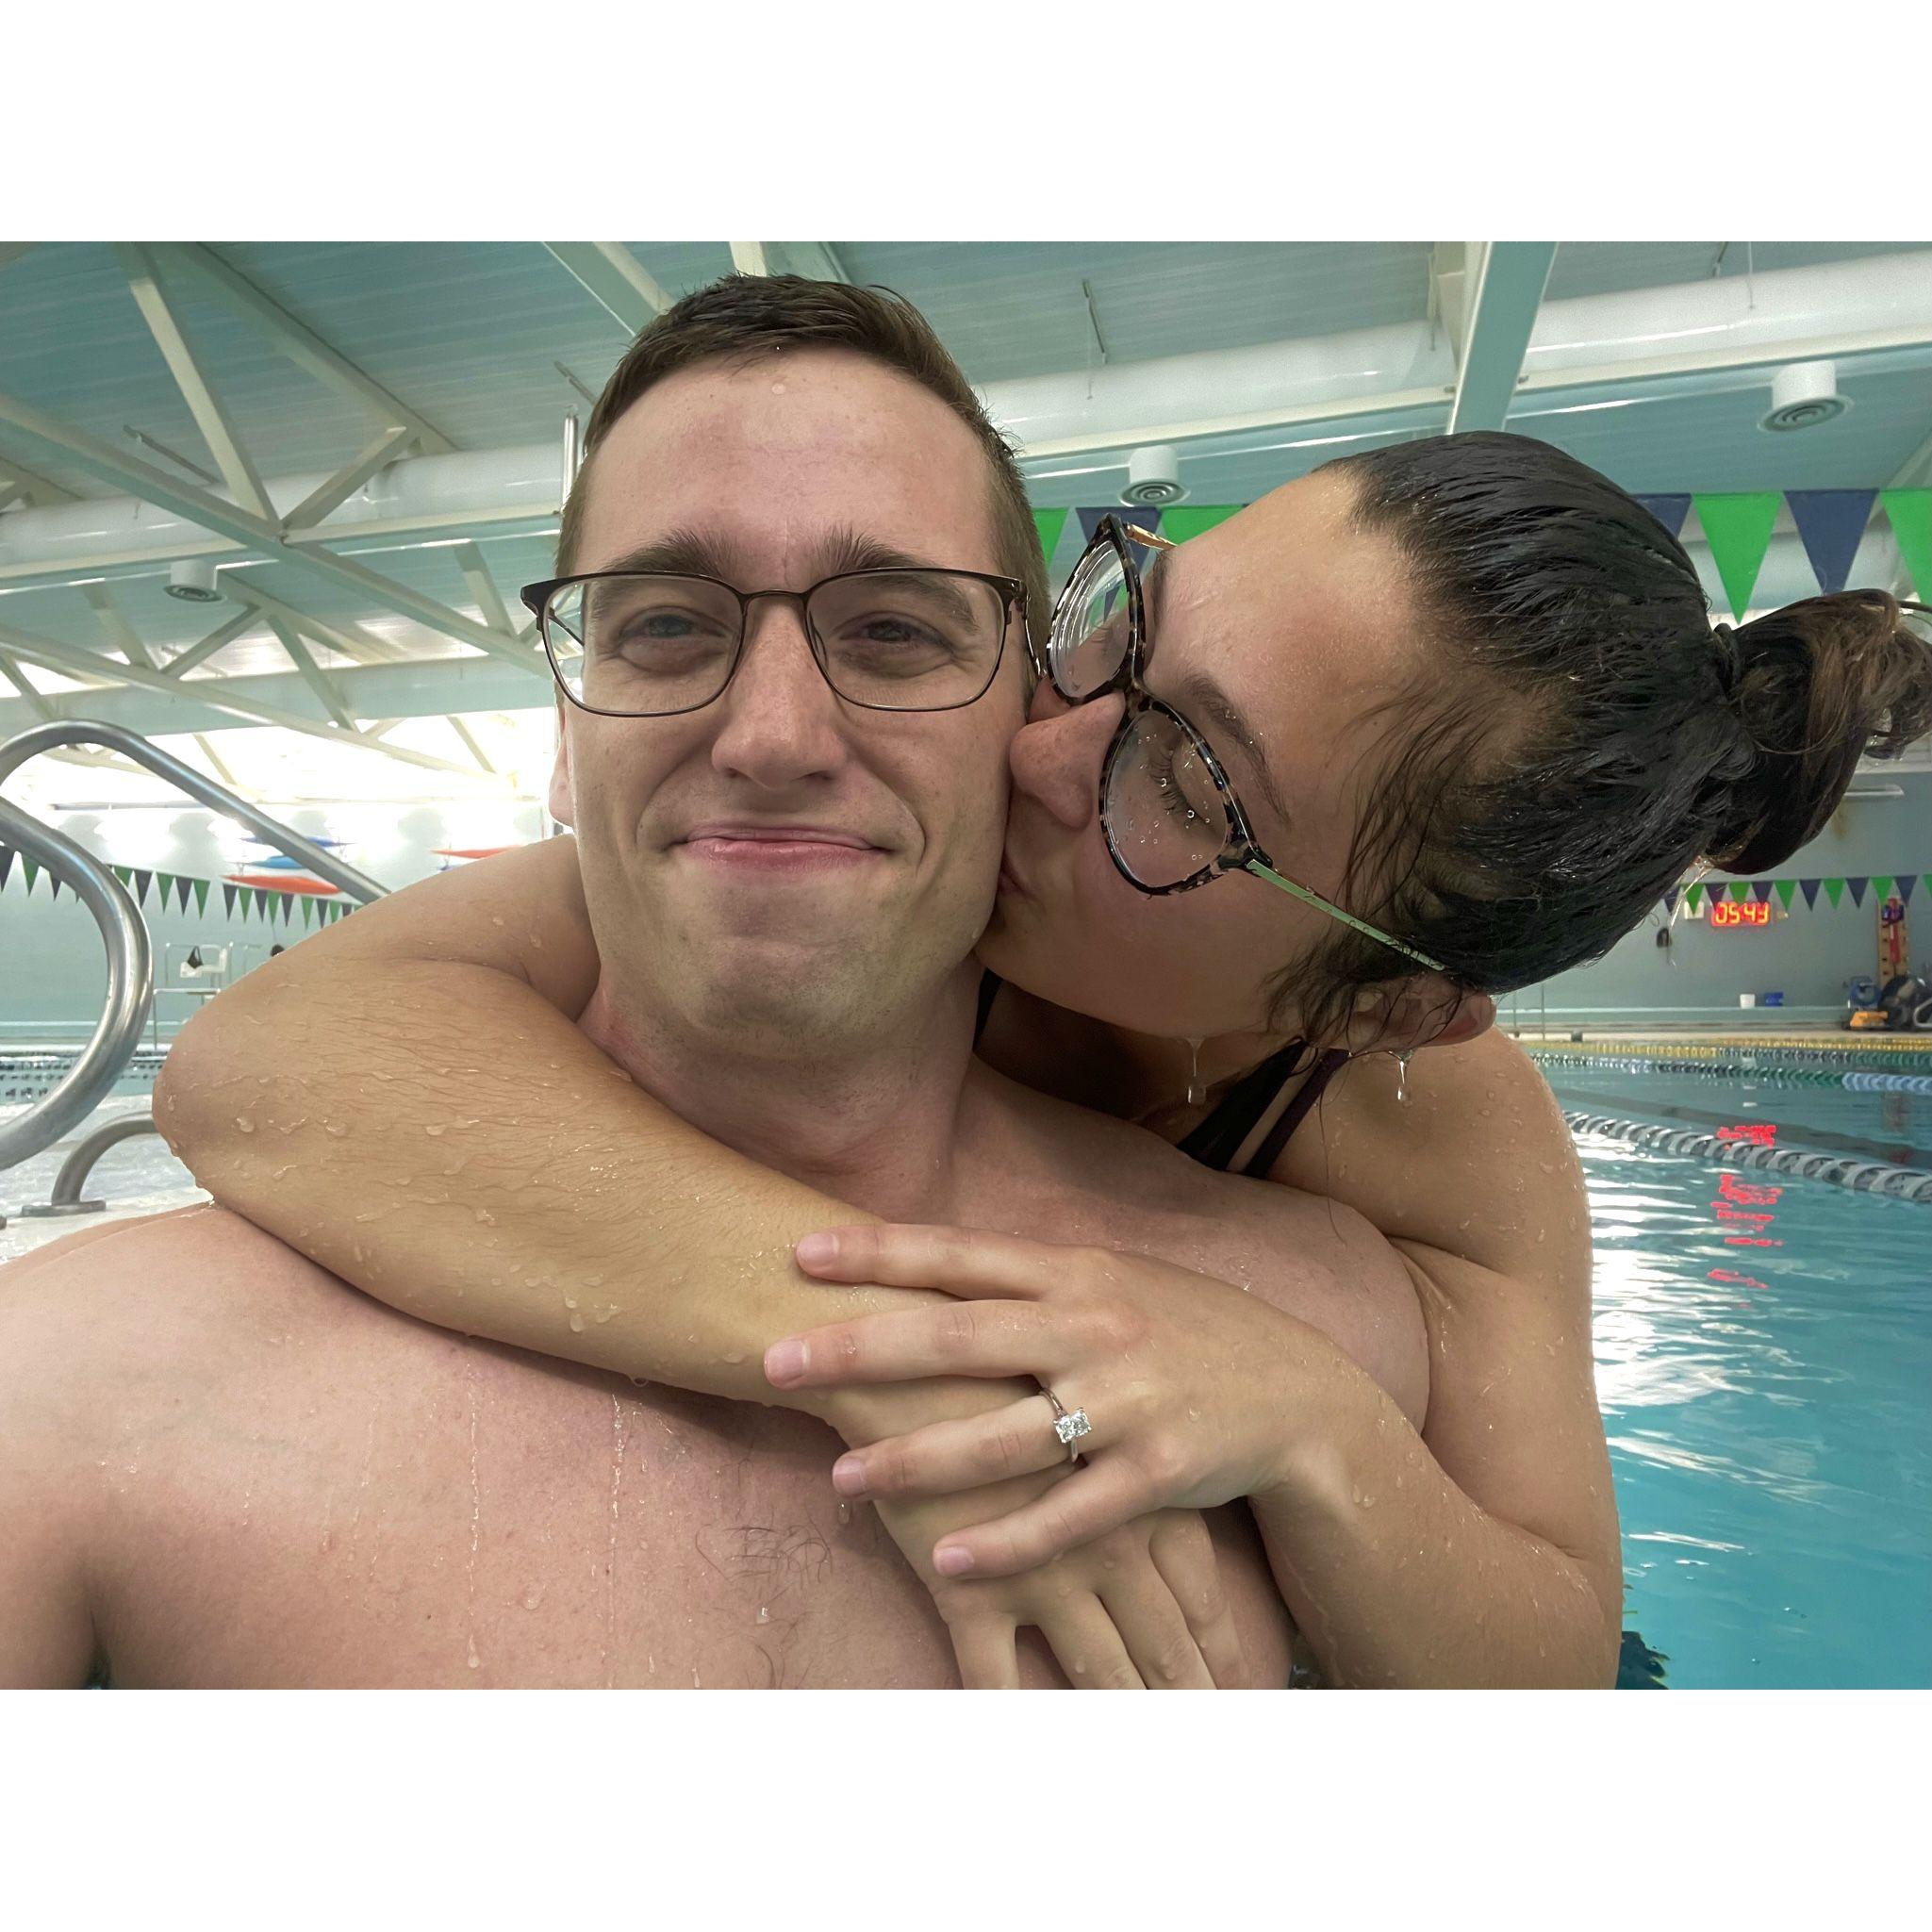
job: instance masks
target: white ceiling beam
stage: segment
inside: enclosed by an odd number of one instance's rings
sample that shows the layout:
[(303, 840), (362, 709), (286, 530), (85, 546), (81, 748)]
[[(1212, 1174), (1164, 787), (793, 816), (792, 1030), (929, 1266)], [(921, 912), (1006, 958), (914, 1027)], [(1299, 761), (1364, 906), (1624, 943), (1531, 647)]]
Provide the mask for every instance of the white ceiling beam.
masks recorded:
[(83, 595), (96, 613), (110, 645), (119, 650), (129, 663), (147, 669), (156, 669), (151, 653), (113, 598), (110, 586), (103, 582), (81, 585)]
[(471, 541), (455, 547), (452, 553), (478, 603), (483, 620), (492, 628), (504, 633), (516, 633), (518, 629), (479, 546)]
[(0, 423), (58, 451), (69, 461), (97, 478), (251, 549), (337, 586), (348, 585), (375, 605), (408, 617), (436, 632), (518, 664), (534, 675), (548, 678), (548, 666), (523, 641), (496, 633), (394, 581), (323, 548), (301, 548), (286, 540), (278, 527), (73, 427), (58, 421), (12, 397), (0, 392)]
[(851, 277), (831, 243), (810, 241), (761, 243), (768, 262), (775, 262), (789, 272), (811, 279), (850, 285)]
[(281, 521), (287, 535), (314, 535), (316, 526), (387, 465), (400, 457), (415, 440), (415, 431), (404, 426), (388, 426), (376, 436), (342, 469), (319, 487)]
[(195, 734), (192, 740), (213, 770), (214, 775), (235, 792), (256, 802), (259, 795), (242, 784), (225, 764), (205, 734)]
[[(360, 734), (224, 689), (230, 680), (202, 679), (185, 689), (163, 674), (127, 667), (122, 669), (119, 683), (178, 700), (191, 696), (197, 708), (204, 706), (258, 724), (272, 725), (335, 743), (357, 746), (426, 768), (475, 776), (472, 768), (427, 754), (366, 740)], [(0, 621), (0, 645), (16, 656), (61, 672), (99, 669), (99, 660), (89, 666), (86, 654)]]
[(277, 350), (310, 375), (371, 412), (379, 421), (410, 427), (424, 454), (450, 454), (456, 448), (443, 433), (284, 308), (207, 246), (198, 243), (153, 244), (153, 254), (165, 264), (187, 268), (209, 294), (262, 333)]
[(334, 719), (345, 729), (355, 733), (357, 729), (356, 722), (345, 707), (338, 691), (292, 629), (279, 619), (270, 619), (270, 627), (318, 701)]
[(404, 661), (409, 654), (393, 644), (345, 619), (320, 619), (256, 587), (241, 571), (223, 573), (224, 593), (248, 606), (257, 619), (278, 619), (304, 636), (362, 664)]
[(70, 504), (78, 500), (74, 492), (15, 461), (0, 452), (0, 479), (25, 486), (29, 500), (39, 504)]
[(166, 677), (179, 679), (262, 620), (254, 608), (243, 608), (233, 615), (213, 632), (169, 660), (161, 669)]
[(1466, 319), (1461, 332), (1457, 387), (1448, 422), (1449, 433), (1503, 428), (1515, 393), (1556, 250), (1555, 242), (1509, 241), (1474, 244), (1463, 290)]
[(471, 732), (460, 718), (451, 714), (447, 720), (453, 731), (469, 751), (478, 767), (486, 774), (493, 777), (499, 775), (495, 768)]
[(51, 720), (55, 715), (53, 708), (44, 696), (27, 680), (16, 662), (4, 652), (0, 652), (0, 677), (4, 677), (43, 721)]
[(115, 248), (131, 291), (234, 501), (272, 523), (276, 515), (258, 473), (214, 391), (160, 283), (159, 272), (149, 251), (139, 243), (119, 243)]
[(765, 243), (756, 241), (733, 241), (729, 245), (735, 270), (740, 274), (762, 276), (771, 273)]
[(670, 298), (622, 243), (611, 242), (544, 242), (543, 246), (630, 336), (634, 336), (670, 305)]

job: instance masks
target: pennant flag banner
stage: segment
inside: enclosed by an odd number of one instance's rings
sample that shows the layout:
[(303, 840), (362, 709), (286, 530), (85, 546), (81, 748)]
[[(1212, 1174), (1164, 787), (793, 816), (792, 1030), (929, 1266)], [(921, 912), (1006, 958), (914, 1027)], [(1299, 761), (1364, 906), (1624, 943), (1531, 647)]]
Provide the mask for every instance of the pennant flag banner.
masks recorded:
[[(1636, 498), (1675, 537), (1684, 536), (1693, 505), (1711, 549), (1734, 619), (1746, 615), (1777, 517), (1788, 508), (1821, 591), (1845, 589), (1862, 538), (1877, 517), (1888, 522), (1920, 599), (1932, 603), (1932, 488), (1645, 493)], [(1158, 511), (1111, 504), (1072, 509), (1036, 508), (1033, 514), (1052, 585), (1057, 588), (1106, 514), (1182, 543), (1233, 516), (1243, 504), (1183, 504)]]
[(1879, 492), (1904, 562), (1922, 601), (1932, 603), (1932, 488), (1917, 489), (1892, 489)]
[(4, 889), (11, 871), (15, 857), (13, 849), (0, 845), (0, 889)]
[(1786, 500), (1822, 590), (1832, 594), (1843, 589), (1876, 498), (1876, 490), (1794, 490), (1786, 492)]
[(1862, 906), (1868, 887), (1876, 905), (1894, 894), (1906, 904), (1922, 880), (1932, 889), (1932, 874), (1902, 874), (1871, 875), (1831, 879), (1793, 878), (1685, 883), (1666, 890), (1661, 902), (1667, 915), (1675, 909), (1680, 899), (1686, 914), (1694, 914), (1702, 900), (1769, 903), (1774, 898), (1788, 915), (1800, 895), (1807, 909), (1814, 911), (1822, 888), (1830, 907), (1836, 909), (1848, 889), (1854, 906)]
[(1674, 538), (1680, 537), (1692, 502), (1690, 493), (1679, 494), (1640, 495), (1636, 498), (1664, 527)]
[(1735, 619), (1742, 620), (1746, 614), (1780, 506), (1780, 496), (1775, 491), (1727, 493), (1695, 493), (1693, 501)]

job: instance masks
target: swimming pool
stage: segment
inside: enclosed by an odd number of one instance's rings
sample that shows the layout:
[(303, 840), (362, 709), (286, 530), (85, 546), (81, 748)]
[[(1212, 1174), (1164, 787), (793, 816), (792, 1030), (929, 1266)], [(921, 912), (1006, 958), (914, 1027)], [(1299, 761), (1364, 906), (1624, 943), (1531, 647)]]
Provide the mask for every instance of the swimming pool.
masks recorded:
[[(1586, 1131), (1579, 1136), (1596, 1245), (1594, 1352), (1624, 1534), (1627, 1627), (1661, 1657), (1669, 1687), (1932, 1686), (1932, 1208), (1827, 1183), (1660, 1153)], [(1679, 1122), (1685, 1107), (1713, 1117), (1700, 1131), (1749, 1142), (1808, 1146), (1825, 1135), (1922, 1150), (1932, 1138), (1932, 1098), (1765, 1080), (1711, 1081), (1551, 1065), (1544, 1070), (1566, 1111)], [(152, 1213), (200, 1197), (157, 1137), (111, 1148), (89, 1189), (122, 1209)], [(0, 1212), (44, 1197), (75, 1135), (0, 1179)], [(0, 1229), (0, 1261), (97, 1217), (18, 1221)], [(145, 1093), (109, 1100), (87, 1127), (144, 1108)]]
[[(1932, 1208), (1825, 1182), (1660, 1153), (1584, 1130), (1577, 1137), (1593, 1204), (1597, 1384), (1610, 1445), (1624, 1538), (1627, 1626), (1665, 1657), (1670, 1686), (1932, 1686)], [(1798, 1062), (1719, 1077), (1544, 1063), (1544, 1072), (1566, 1113), (1681, 1125), (1725, 1143), (1811, 1148), (1932, 1167), (1932, 1096), (1813, 1083)]]

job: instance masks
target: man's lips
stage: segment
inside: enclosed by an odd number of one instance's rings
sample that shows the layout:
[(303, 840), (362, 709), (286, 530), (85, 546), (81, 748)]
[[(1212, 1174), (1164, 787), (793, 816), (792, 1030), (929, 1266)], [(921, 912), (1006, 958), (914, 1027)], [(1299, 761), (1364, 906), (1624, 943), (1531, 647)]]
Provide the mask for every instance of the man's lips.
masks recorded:
[(847, 867), (882, 854), (883, 850), (855, 833), (834, 827), (731, 823), (698, 825), (676, 842), (702, 862), (726, 867), (791, 871)]

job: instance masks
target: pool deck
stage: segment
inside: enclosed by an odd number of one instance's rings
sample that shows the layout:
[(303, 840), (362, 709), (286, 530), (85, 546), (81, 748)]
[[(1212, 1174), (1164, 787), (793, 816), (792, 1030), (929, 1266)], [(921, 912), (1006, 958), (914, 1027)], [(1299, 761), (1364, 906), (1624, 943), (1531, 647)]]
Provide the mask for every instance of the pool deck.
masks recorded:
[(1715, 1029), (1693, 1025), (1593, 1024), (1505, 1029), (1526, 1049), (1590, 1044), (1614, 1045), (1626, 1050), (1645, 1049), (1667, 1052), (1694, 1049), (1722, 1049), (1755, 1051), (1834, 1048), (1849, 1052), (1883, 1054), (1932, 1052), (1932, 1034), (1854, 1032), (1841, 1027), (1794, 1025), (1781, 1028)]

